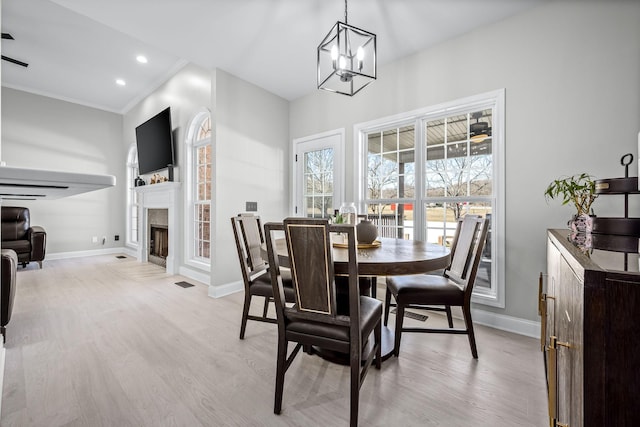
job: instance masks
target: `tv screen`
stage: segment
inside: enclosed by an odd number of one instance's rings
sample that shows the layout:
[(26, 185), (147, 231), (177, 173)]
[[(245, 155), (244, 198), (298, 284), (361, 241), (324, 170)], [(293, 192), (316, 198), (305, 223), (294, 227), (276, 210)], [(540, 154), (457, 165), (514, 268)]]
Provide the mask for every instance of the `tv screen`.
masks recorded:
[(142, 175), (158, 171), (174, 164), (174, 153), (170, 107), (167, 108), (140, 125), (136, 129), (136, 141), (137, 145), (139, 173)]

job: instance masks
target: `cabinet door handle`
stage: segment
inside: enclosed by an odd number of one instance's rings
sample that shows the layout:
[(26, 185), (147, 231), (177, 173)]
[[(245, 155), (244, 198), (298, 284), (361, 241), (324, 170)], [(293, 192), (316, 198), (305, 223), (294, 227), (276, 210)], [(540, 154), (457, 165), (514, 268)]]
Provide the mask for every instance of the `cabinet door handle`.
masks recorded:
[(546, 350), (548, 363), (547, 366), (548, 390), (548, 402), (549, 418), (551, 422), (551, 426), (555, 427), (556, 414), (557, 408), (557, 401), (556, 397), (557, 389), (557, 352), (556, 348), (550, 345)]
[(543, 291), (543, 273), (541, 272), (539, 276), (539, 280), (538, 299), (538, 312), (541, 317), (542, 315), (542, 311)]
[(547, 310), (546, 295), (542, 293), (542, 297), (540, 301), (540, 308), (541, 324), (540, 339), (541, 351), (545, 350), (546, 343), (547, 325)]

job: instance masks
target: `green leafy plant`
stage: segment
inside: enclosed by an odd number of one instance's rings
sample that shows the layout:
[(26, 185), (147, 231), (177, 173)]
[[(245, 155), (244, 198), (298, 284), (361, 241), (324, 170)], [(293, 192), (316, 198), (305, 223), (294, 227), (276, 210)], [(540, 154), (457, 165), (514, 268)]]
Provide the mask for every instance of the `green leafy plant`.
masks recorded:
[(343, 224), (344, 222), (344, 218), (341, 213), (340, 215), (339, 213), (333, 217), (331, 222), (334, 224)]
[(562, 205), (573, 203), (577, 211), (577, 215), (585, 214), (588, 215), (591, 209), (591, 205), (597, 197), (595, 190), (595, 182), (592, 176), (582, 172), (581, 174), (557, 179), (551, 182), (544, 192), (546, 200), (562, 197)]

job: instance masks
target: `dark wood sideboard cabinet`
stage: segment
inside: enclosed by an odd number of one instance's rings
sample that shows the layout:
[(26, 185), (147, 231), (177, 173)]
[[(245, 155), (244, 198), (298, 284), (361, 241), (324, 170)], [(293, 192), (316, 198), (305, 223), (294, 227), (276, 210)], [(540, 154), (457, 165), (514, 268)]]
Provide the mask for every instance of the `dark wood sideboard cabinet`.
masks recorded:
[(614, 250), (581, 249), (569, 241), (569, 230), (547, 230), (547, 275), (540, 276), (539, 309), (541, 317), (541, 345), (547, 377), (550, 426), (589, 427), (617, 426), (640, 426), (640, 280), (638, 251), (627, 253)]

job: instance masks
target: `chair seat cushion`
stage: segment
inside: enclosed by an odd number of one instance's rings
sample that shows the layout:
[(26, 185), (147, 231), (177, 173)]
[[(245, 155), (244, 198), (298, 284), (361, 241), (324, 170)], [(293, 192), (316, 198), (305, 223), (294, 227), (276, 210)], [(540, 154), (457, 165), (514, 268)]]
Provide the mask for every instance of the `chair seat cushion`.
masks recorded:
[(15, 251), (18, 255), (26, 253), (30, 253), (31, 247), (29, 240), (10, 240), (6, 241), (2, 241), (2, 249), (10, 249)]
[(387, 289), (391, 292), (398, 303), (403, 304), (418, 304), (451, 305), (458, 306), (464, 304), (464, 290), (455, 283), (443, 276), (435, 275), (409, 275), (407, 276), (396, 276), (387, 278)]
[[(267, 272), (255, 278), (251, 283), (249, 288), (251, 295), (269, 297), (273, 295), (273, 291), (270, 274)], [(292, 280), (289, 272), (285, 270), (281, 270), (281, 275), (283, 283), (283, 287), (285, 294), (285, 298), (287, 302), (295, 302), (295, 297)]]
[[(288, 323), (286, 327), (287, 338), (292, 341), (317, 345), (329, 349), (345, 352), (349, 351), (349, 326), (334, 325), (326, 323), (295, 319)], [(382, 314), (382, 302), (372, 298), (364, 296), (360, 296), (360, 308), (361, 342), (365, 342), (375, 326), (380, 321)]]

